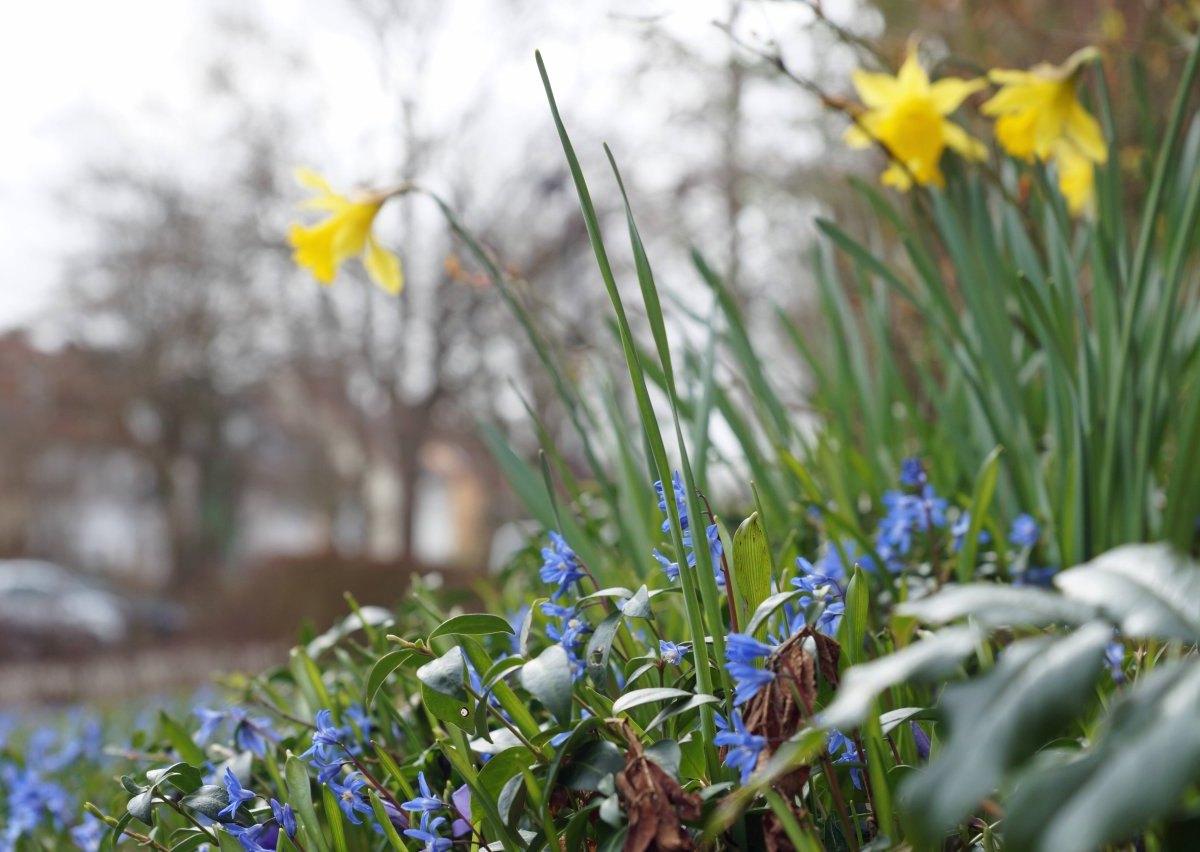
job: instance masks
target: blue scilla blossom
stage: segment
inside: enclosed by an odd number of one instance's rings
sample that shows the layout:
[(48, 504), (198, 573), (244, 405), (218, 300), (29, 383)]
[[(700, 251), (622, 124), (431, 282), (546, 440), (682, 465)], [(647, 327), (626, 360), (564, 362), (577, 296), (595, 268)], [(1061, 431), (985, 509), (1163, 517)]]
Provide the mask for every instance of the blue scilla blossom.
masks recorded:
[(226, 824), (225, 829), (238, 840), (245, 852), (274, 852), (277, 848), (278, 844), (279, 826), (273, 823), (267, 823), (245, 827), (235, 824)]
[[(827, 737), (827, 750), (830, 755), (835, 757), (834, 763), (852, 763), (861, 764), (863, 761), (854, 741), (835, 728)], [(862, 769), (857, 766), (850, 769), (851, 779), (857, 789), (862, 789)]]
[[(968, 510), (963, 510), (950, 528), (951, 534), (954, 538), (953, 543), (953, 551), (957, 553), (962, 548), (965, 537), (969, 531), (972, 516)], [(983, 545), (989, 543), (991, 539), (990, 535), (986, 530), (980, 529), (976, 543)]]
[(818, 571), (810, 561), (802, 557), (796, 557), (797, 576), (791, 579), (791, 585), (812, 595), (817, 594), (819, 590), (826, 588), (830, 590), (832, 594), (841, 595), (837, 580)]
[(732, 662), (749, 663), (758, 658), (768, 656), (774, 651), (773, 647), (760, 641), (749, 635), (738, 633), (730, 633), (726, 638), (725, 655), (727, 661)]
[(902, 485), (912, 488), (918, 488), (924, 486), (927, 481), (927, 475), (919, 458), (911, 457), (903, 460), (901, 464), (899, 480)]
[(729, 724), (718, 714), (715, 720), (719, 731), (714, 738), (714, 744), (728, 748), (723, 765), (738, 769), (741, 783), (745, 784), (755, 769), (761, 753), (766, 746), (766, 739), (762, 736), (750, 733), (746, 730), (740, 711), (734, 710)]
[(1125, 676), (1123, 667), (1125, 652), (1125, 648), (1122, 642), (1114, 639), (1107, 644), (1104, 651), (1104, 659), (1114, 682), (1119, 685), (1125, 683)]
[(924, 762), (928, 759), (931, 747), (931, 741), (929, 736), (917, 722), (910, 722), (910, 727), (919, 760)]
[(577, 556), (562, 536), (558, 532), (551, 530), (548, 534), (552, 545), (541, 550), (543, 564), (539, 573), (544, 582), (557, 584), (557, 588), (552, 595), (552, 600), (557, 600), (569, 591), (571, 587), (585, 576)]
[(271, 729), (271, 720), (265, 717), (251, 717), (239, 708), (234, 707), (228, 711), (228, 717), (235, 721), (234, 736), (235, 742), (240, 749), (250, 751), (257, 756), (261, 757), (265, 755), (268, 749), (268, 740), (278, 740), (279, 736)]
[(771, 671), (759, 668), (750, 662), (730, 661), (725, 664), (726, 669), (734, 679), (735, 698), (734, 706), (740, 706), (752, 698), (763, 687), (776, 679), (776, 674)]
[(331, 779), (328, 783), (330, 790), (335, 794), (339, 807), (350, 822), (356, 825), (362, 824), (362, 820), (356, 814), (373, 814), (373, 809), (365, 800), (365, 795), (362, 791), (366, 783), (364, 778), (360, 772), (354, 772), (347, 777), (344, 783), (340, 783), (335, 779)]
[(681, 665), (683, 658), (688, 652), (688, 648), (666, 640), (659, 640), (659, 651), (661, 659), (668, 664), (677, 666)]
[(1034, 518), (1029, 513), (1022, 513), (1015, 518), (1010, 529), (1009, 542), (1019, 547), (1030, 548), (1036, 545), (1040, 535), (1040, 529)]
[(669, 581), (673, 582), (678, 579), (680, 571), (678, 562), (672, 561), (655, 548), (652, 554), (656, 561), (658, 561)]
[(440, 810), (446, 808), (446, 803), (434, 796), (423, 772), (418, 772), (420, 795), (409, 801), (402, 803), (400, 807), (406, 811), (417, 812)]
[(874, 572), (876, 568), (874, 561), (869, 555), (859, 554), (857, 543), (852, 540), (845, 540), (838, 543), (841, 549), (832, 542), (828, 546), (825, 554), (818, 566), (820, 574), (830, 579), (840, 589), (844, 587), (850, 574), (856, 564), (861, 566), (865, 571)]
[(108, 830), (104, 823), (90, 813), (85, 813), (82, 822), (70, 829), (70, 835), (77, 848), (86, 852), (96, 852)]
[(451, 801), (454, 810), (458, 815), (451, 824), (451, 835), (457, 838), (472, 833), (471, 820), (471, 793), (468, 785), (464, 784), (451, 793)]
[(817, 630), (831, 637), (835, 635), (844, 613), (844, 601), (839, 600), (828, 602), (817, 619), (815, 626)]
[[(686, 489), (679, 471), (674, 471), (672, 476), (673, 488), (681, 529), (686, 532), (690, 529), (687, 494)], [(662, 481), (657, 481), (654, 486), (658, 496), (658, 507), (663, 513), (667, 513), (667, 504)], [(669, 518), (661, 524), (661, 531), (665, 534), (670, 532), (671, 526)]]
[(828, 733), (826, 745), (828, 753), (832, 756), (836, 756), (845, 750), (850, 747), (850, 740), (839, 729), (833, 729)]
[(720, 537), (718, 525), (714, 523), (706, 527), (706, 536), (709, 548), (709, 553), (716, 583), (719, 588), (724, 588), (725, 584), (724, 572), (722, 568), (723, 550), (723, 545)]
[(856, 746), (853, 742), (849, 742), (846, 751), (833, 762), (839, 764), (846, 764), (850, 763), (857, 764), (849, 769), (851, 780), (857, 790), (863, 790), (863, 771), (861, 766), (865, 761), (859, 752)]
[(1036, 567), (1032, 566), (1013, 574), (1012, 585), (1019, 587), (1032, 587), (1051, 588), (1054, 575), (1058, 573), (1058, 568), (1053, 566)]
[(201, 707), (196, 707), (192, 713), (200, 719), (200, 727), (196, 734), (196, 740), (202, 744), (211, 740), (219, 727), (227, 717), (227, 712)]
[(425, 845), (421, 848), (427, 852), (444, 852), (452, 848), (452, 841), (448, 838), (440, 837), (437, 832), (440, 826), (446, 822), (446, 817), (430, 818), (430, 814), (427, 812), (422, 814), (419, 827), (406, 829), (403, 833), (407, 836), (420, 841)]
[(334, 758), (340, 758), (345, 750), (344, 741), (347, 733), (341, 728), (333, 724), (332, 711), (327, 708), (318, 712), (316, 719), (317, 730), (312, 734), (311, 747), (299, 756), (306, 758), (317, 757), (326, 762)]
[(218, 812), (218, 816), (225, 816), (231, 821), (236, 819), (238, 808), (244, 803), (257, 798), (256, 794), (242, 787), (241, 783), (231, 769), (227, 767), (223, 776), (223, 780), (229, 795), (229, 804)]
[(281, 804), (275, 799), (271, 797), (270, 804), (274, 819), (282, 831), (290, 838), (294, 839), (297, 834), (298, 828), (294, 812), (290, 804)]

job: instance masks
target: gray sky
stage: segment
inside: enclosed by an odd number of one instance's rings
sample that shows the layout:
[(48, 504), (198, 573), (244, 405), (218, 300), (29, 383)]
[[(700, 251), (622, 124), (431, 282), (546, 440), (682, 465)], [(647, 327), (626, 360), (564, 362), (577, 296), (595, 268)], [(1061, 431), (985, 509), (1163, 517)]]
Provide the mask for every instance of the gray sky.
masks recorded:
[[(82, 164), (99, 156), (155, 157), (170, 169), (208, 169), (200, 127), (183, 117), (196, 108), (198, 71), (212, 52), (213, 14), (228, 9), (259, 20), (277, 42), (303, 52), (312, 69), (304, 96), (321, 106), (306, 148), (334, 180), (360, 181), (393, 163), (394, 98), (386, 89), (362, 21), (346, 14), (340, 3), (318, 0), (42, 0), (7, 4), (0, 18), (0, 80), (5, 80), (3, 132), (0, 153), (0, 329), (35, 321), (53, 308), (63, 257), (82, 244), (81, 223), (62, 217), (63, 193)], [(648, 16), (702, 52), (728, 50), (728, 39), (710, 23), (727, 12), (728, 0), (547, 2), (505, 33), (521, 33), (497, 44), (496, 6), (483, 0), (414, 0), (449, 4), (445, 21), (431, 37), (443, 40), (428, 75), (437, 91), (426, 93), (431, 99), (465, 98), (486, 86), (504, 100), (502, 114), (513, 122), (545, 117), (545, 104), (532, 64), (532, 47), (542, 47), (559, 91), (573, 97), (572, 108), (620, 122), (637, 121), (654, 135), (655, 106), (605, 82), (605, 72), (633, 61), (631, 28)], [(751, 31), (770, 32), (775, 8), (800, 4), (750, 4)], [(260, 94), (265, 99), (302, 96), (273, 89)], [(507, 152), (510, 162), (522, 152)]]

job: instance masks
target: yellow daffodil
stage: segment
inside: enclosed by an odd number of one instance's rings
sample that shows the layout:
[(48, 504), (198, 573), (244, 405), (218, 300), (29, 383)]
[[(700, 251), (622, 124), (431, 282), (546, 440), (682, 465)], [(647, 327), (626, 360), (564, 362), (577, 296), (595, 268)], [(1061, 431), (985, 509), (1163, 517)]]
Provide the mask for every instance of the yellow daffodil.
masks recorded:
[(996, 117), (996, 134), (1001, 146), (1012, 156), (1032, 162), (1036, 158), (1047, 162), (1061, 141), (1068, 141), (1084, 156), (1096, 164), (1107, 160), (1107, 148), (1098, 123), (1078, 101), (1076, 91), (1079, 70), (1085, 62), (1095, 59), (1099, 55), (1094, 48), (1086, 48), (1077, 52), (1061, 66), (1041, 64), (1028, 71), (992, 70), (988, 77), (1002, 88), (980, 108), (984, 114)]
[(296, 181), (318, 194), (302, 204), (308, 208), (324, 211), (330, 214), (325, 220), (312, 226), (293, 224), (289, 232), (289, 242), (294, 247), (293, 259), (296, 264), (311, 271), (318, 281), (327, 286), (332, 283), (341, 264), (351, 257), (362, 256), (364, 266), (371, 281), (393, 296), (403, 288), (403, 275), (398, 257), (380, 245), (372, 233), (372, 226), (379, 211), (387, 200), (397, 194), (399, 190), (363, 192), (351, 197), (335, 193), (323, 178), (311, 169), (301, 168), (296, 171)]
[(1076, 88), (1080, 70), (1084, 63), (1098, 58), (1098, 51), (1089, 47), (1076, 52), (1061, 66), (1041, 64), (1028, 71), (993, 70), (988, 77), (1002, 88), (980, 108), (986, 115), (996, 116), (996, 136), (1002, 147), (1012, 156), (1027, 161), (1056, 162), (1059, 187), (1074, 216), (1094, 210), (1094, 165), (1107, 162), (1108, 151), (1098, 122), (1078, 101)]
[(1073, 216), (1092, 215), (1095, 209), (1095, 171), (1093, 161), (1070, 142), (1062, 141), (1053, 150), (1052, 155), (1057, 171), (1059, 189), (1067, 203), (1069, 211)]
[(908, 190), (912, 184), (944, 186), (944, 179), (938, 162), (947, 147), (970, 159), (981, 160), (986, 156), (986, 147), (960, 127), (947, 119), (968, 96), (986, 86), (985, 80), (942, 79), (932, 83), (918, 60), (915, 47), (911, 46), (907, 57), (897, 76), (856, 70), (853, 75), (853, 83), (866, 109), (857, 114), (855, 124), (845, 133), (845, 141), (853, 147), (864, 148), (876, 143), (883, 144), (893, 161), (883, 174), (882, 182), (902, 190)]

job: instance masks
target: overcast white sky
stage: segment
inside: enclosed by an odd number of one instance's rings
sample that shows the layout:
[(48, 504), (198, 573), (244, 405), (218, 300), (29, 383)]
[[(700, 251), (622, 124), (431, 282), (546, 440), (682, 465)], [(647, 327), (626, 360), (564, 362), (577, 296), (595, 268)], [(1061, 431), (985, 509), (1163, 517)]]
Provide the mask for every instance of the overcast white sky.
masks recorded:
[[(180, 139), (179, 115), (195, 104), (199, 71), (213, 52), (211, 22), (215, 13), (230, 9), (259, 20), (274, 38), (305, 53), (316, 81), (323, 112), (324, 143), (345, 159), (346, 144), (362, 146), (357, 167), (382, 168), (392, 152), (371, 149), (372, 118), (394, 108), (394, 99), (386, 92), (361, 20), (346, 15), (340, 3), (316, 0), (43, 0), (5, 4), (0, 17), (0, 95), (3, 99), (0, 160), (0, 328), (34, 322), (52, 308), (64, 254), (80, 244), (79, 222), (63, 221), (61, 197), (74, 173), (97, 154), (177, 158), (181, 168), (204, 166), (202, 140)], [(495, 5), (483, 0), (413, 0), (451, 4), (438, 36), (446, 40), (429, 76), (448, 98), (490, 87), (514, 114), (546, 110), (530, 56), (534, 46), (543, 48), (559, 91), (573, 91), (578, 105), (618, 120), (654, 106), (604, 84), (604, 70), (628, 60), (630, 19), (652, 16), (700, 49), (728, 50), (727, 38), (710, 25), (728, 9), (728, 0), (662, 0), (656, 3), (615, 0), (537, 3), (522, 31), (527, 44), (495, 44)], [(762, 9), (775, 4), (750, 4), (759, 7), (757, 26), (771, 26)], [(341, 175), (358, 181), (364, 174)]]

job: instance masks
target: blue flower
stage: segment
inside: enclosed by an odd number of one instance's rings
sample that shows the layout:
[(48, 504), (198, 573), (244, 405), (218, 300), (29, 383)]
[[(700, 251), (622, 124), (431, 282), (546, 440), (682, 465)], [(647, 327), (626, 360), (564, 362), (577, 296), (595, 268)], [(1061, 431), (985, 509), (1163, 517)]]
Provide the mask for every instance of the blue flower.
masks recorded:
[(706, 535), (709, 546), (709, 553), (716, 583), (719, 588), (725, 588), (725, 578), (722, 566), (723, 548), (718, 525), (714, 523), (706, 527)]
[(914, 721), (910, 723), (910, 727), (919, 760), (924, 761), (928, 759), (931, 746), (931, 742), (929, 737), (921, 727), (921, 726)]
[[(969, 532), (971, 517), (970, 511), (964, 510), (959, 515), (955, 523), (951, 526), (950, 531), (954, 537), (953, 548), (953, 552), (961, 551), (966, 534)], [(987, 544), (990, 540), (990, 535), (986, 530), (980, 529), (977, 541), (978, 544)]]
[(434, 796), (427, 782), (423, 772), (418, 772), (418, 779), (421, 795), (401, 804), (401, 808), (407, 811), (433, 811), (445, 808), (446, 804)]
[(95, 852), (99, 847), (108, 829), (104, 823), (90, 813), (85, 813), (82, 822), (70, 829), (70, 835), (77, 848), (86, 852)]
[[(674, 496), (681, 528), (686, 533), (690, 528), (686, 489), (679, 471), (674, 471), (672, 476)], [(658, 508), (665, 514), (668, 510), (662, 481), (656, 481), (654, 486), (658, 496)], [(669, 518), (661, 524), (661, 531), (665, 534), (670, 532), (671, 526)], [(685, 544), (691, 542), (685, 540)]]
[(745, 784), (755, 769), (761, 753), (766, 745), (766, 738), (746, 731), (740, 712), (735, 710), (731, 716), (732, 726), (718, 715), (716, 721), (719, 731), (714, 738), (715, 745), (729, 747), (724, 760), (724, 765), (740, 770), (740, 783)]
[(845, 752), (833, 762), (837, 764), (843, 764), (852, 763), (857, 765), (850, 768), (850, 777), (856, 789), (863, 790), (863, 785), (862, 770), (861, 766), (865, 761), (858, 752), (857, 747), (851, 743)]
[(263, 717), (251, 717), (239, 708), (232, 708), (228, 714), (236, 723), (234, 734), (236, 744), (241, 749), (250, 751), (257, 756), (262, 757), (268, 749), (267, 738), (277, 740), (279, 736), (270, 729), (270, 719)]
[(1051, 587), (1053, 577), (1058, 571), (1057, 567), (1048, 566), (1044, 567), (1029, 567), (1014, 574), (1012, 581), (1013, 586), (1020, 587), (1033, 586), (1047, 588)]
[(405, 835), (423, 842), (425, 852), (445, 852), (453, 847), (450, 839), (438, 836), (437, 830), (446, 821), (445, 817), (430, 818), (430, 814), (426, 812), (422, 814), (419, 828), (409, 828), (404, 831)]
[(540, 577), (544, 582), (557, 584), (557, 588), (552, 595), (552, 600), (557, 600), (568, 591), (570, 587), (585, 576), (577, 556), (560, 534), (552, 530), (548, 532), (551, 543), (551, 547), (544, 547), (541, 552), (544, 563), (540, 570)]
[(834, 636), (844, 613), (844, 602), (839, 600), (827, 603), (823, 611), (817, 619), (815, 627), (819, 631), (829, 636)]
[(227, 767), (223, 777), (224, 782), (229, 795), (229, 804), (218, 812), (218, 816), (227, 816), (230, 821), (236, 819), (237, 811), (240, 805), (258, 797), (254, 793), (243, 788), (232, 769)]
[(1104, 651), (1105, 662), (1115, 683), (1119, 685), (1125, 682), (1125, 676), (1123, 668), (1125, 648), (1122, 642), (1114, 639), (1107, 644)]
[(227, 716), (227, 712), (213, 710), (197, 706), (192, 712), (201, 720), (201, 725), (196, 735), (196, 740), (201, 743), (211, 740), (217, 729)]
[[(832, 757), (841, 751), (840, 756), (835, 759), (834, 763), (844, 764), (849, 763), (862, 763), (861, 757), (856, 745), (853, 740), (836, 729), (832, 729), (827, 738), (827, 751)], [(861, 768), (856, 766), (850, 769), (851, 779), (857, 789), (862, 789), (862, 773)]]
[(246, 852), (273, 852), (277, 849), (279, 829), (277, 825), (271, 824), (257, 824), (249, 827), (245, 827), (235, 824), (228, 824), (224, 828), (239, 841)]
[(824, 556), (819, 565), (819, 573), (836, 584), (839, 588), (843, 587), (856, 564), (862, 567), (864, 571), (873, 572), (877, 569), (871, 556), (859, 555), (857, 544), (854, 540), (839, 541), (841, 548), (840, 553), (836, 542), (830, 542)]
[(752, 663), (736, 661), (726, 662), (725, 667), (735, 681), (735, 697), (734, 706), (740, 706), (753, 697), (763, 687), (776, 679), (776, 674), (771, 671), (759, 668)]
[(1040, 535), (1040, 529), (1034, 518), (1027, 513), (1022, 513), (1015, 518), (1010, 529), (1009, 542), (1019, 547), (1030, 548), (1036, 545)]
[(927, 481), (927, 476), (919, 458), (915, 457), (912, 457), (902, 460), (899, 478), (901, 484), (908, 487), (917, 488), (925, 485)]
[(280, 804), (276, 799), (270, 798), (270, 804), (274, 818), (280, 827), (288, 837), (294, 839), (297, 833), (298, 827), (292, 807), (288, 804)]
[(666, 640), (659, 640), (659, 650), (661, 659), (668, 664), (677, 666), (681, 665), (683, 657), (688, 653), (688, 648)]
[(725, 655), (727, 662), (749, 663), (760, 657), (769, 656), (775, 649), (771, 646), (759, 641), (752, 636), (739, 633), (731, 633), (726, 636)]
[(669, 581), (674, 581), (678, 579), (680, 570), (678, 563), (670, 560), (665, 556), (655, 547), (652, 555), (660, 564)]
[(347, 777), (345, 783), (340, 783), (335, 779), (331, 779), (328, 783), (330, 790), (334, 792), (340, 808), (350, 822), (356, 825), (363, 824), (356, 814), (360, 813), (369, 815), (373, 814), (373, 809), (364, 799), (362, 790), (365, 785), (365, 780), (360, 772), (355, 772)]

